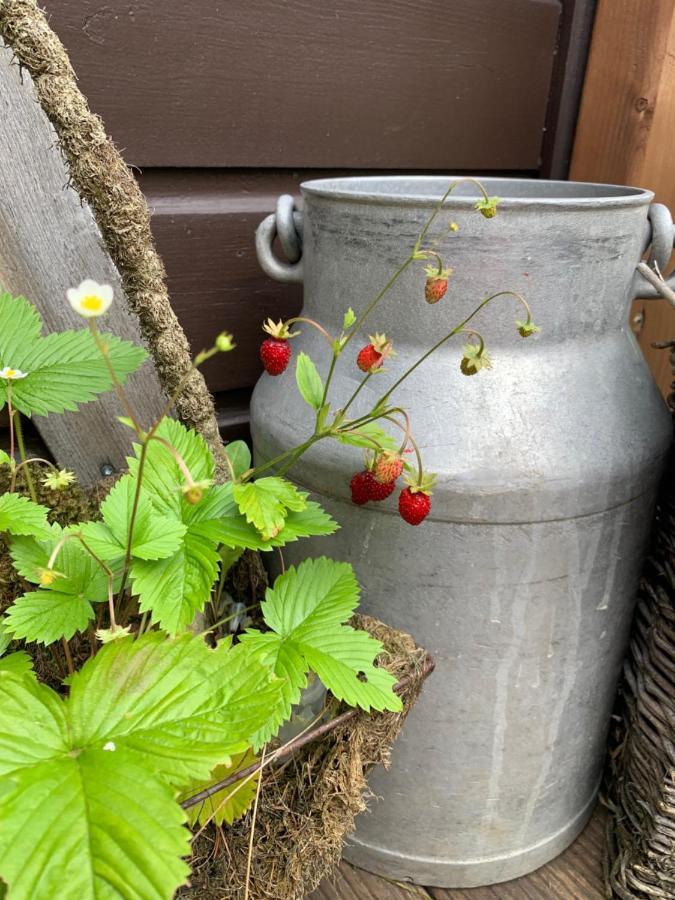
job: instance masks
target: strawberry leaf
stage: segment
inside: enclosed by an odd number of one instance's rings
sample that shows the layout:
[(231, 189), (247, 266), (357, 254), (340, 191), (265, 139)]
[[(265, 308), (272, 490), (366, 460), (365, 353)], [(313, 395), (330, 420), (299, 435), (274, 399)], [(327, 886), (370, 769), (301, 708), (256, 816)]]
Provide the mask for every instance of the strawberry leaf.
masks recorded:
[[(88, 546), (104, 560), (117, 560), (125, 555), (137, 487), (136, 479), (128, 475), (122, 477), (115, 485), (101, 506), (103, 522), (89, 522), (82, 525), (80, 529)], [(133, 528), (133, 538), (131, 544), (131, 554), (134, 559), (153, 560), (168, 558), (179, 549), (187, 527), (172, 516), (160, 515), (156, 513), (146, 491), (142, 490), (139, 496)]]
[(303, 351), (298, 356), (296, 366), (296, 382), (300, 393), (304, 400), (313, 408), (317, 410), (321, 408), (323, 400), (323, 383), (314, 363), (310, 357)]
[(402, 708), (401, 699), (392, 691), (396, 679), (386, 671), (373, 665), (383, 646), (368, 634), (343, 624), (354, 612), (359, 600), (359, 589), (351, 565), (322, 558), (305, 560), (297, 568), (291, 567), (266, 591), (266, 600), (261, 604), (264, 620), (271, 631), (264, 633), (250, 628), (241, 637), (242, 645), (260, 653), (263, 660), (281, 677), (286, 679), (283, 686), (283, 704), (279, 709), (279, 718), (269, 722), (256, 736), (254, 746), (259, 746), (271, 737), (283, 720), (290, 716), (292, 706), (299, 701), (301, 691), (307, 684), (307, 670), (313, 670), (336, 698), (369, 711), (373, 709), (398, 711)]
[(16, 599), (6, 612), (5, 627), (16, 638), (50, 644), (64, 637), (69, 640), (76, 632), (84, 631), (95, 615), (91, 604), (106, 601), (108, 593), (108, 581), (106, 573), (76, 539), (67, 540), (61, 546), (54, 567), (54, 581), (43, 585), (42, 580), (50, 555), (64, 534), (72, 533), (75, 529), (63, 529), (57, 524), (52, 524), (47, 538), (40, 540), (30, 537), (16, 537), (11, 540), (10, 551), (15, 568), (22, 577), (40, 586), (39, 590), (26, 593)]
[(291, 483), (279, 477), (272, 476), (233, 486), (232, 495), (240, 511), (251, 524), (266, 538), (273, 538), (283, 529), (289, 510), (298, 511), (305, 509), (307, 494), (299, 492)]
[(244, 441), (239, 440), (227, 444), (225, 448), (225, 452), (232, 466), (236, 478), (238, 478), (251, 467), (252, 462), (250, 449)]
[[(82, 404), (111, 389), (113, 385), (104, 360), (89, 330), (69, 331), (41, 336), (42, 323), (38, 312), (22, 297), (14, 298), (6, 292), (0, 292), (0, 320), (3, 324), (0, 340), (0, 369), (7, 366), (27, 372), (26, 377), (11, 382), (13, 408), (29, 416), (33, 414), (46, 415), (51, 412), (75, 411)], [(101, 337), (108, 345), (109, 359), (119, 381), (123, 384), (128, 375), (136, 370), (147, 356), (142, 347), (104, 333)], [(0, 409), (6, 404), (9, 381), (0, 378)]]
[(0, 494), (0, 532), (6, 532), (16, 535), (46, 535), (49, 530), (47, 519), (48, 508), (35, 503), (23, 496), (13, 493)]
[(0, 875), (16, 900), (49, 900), (64, 893), (85, 900), (117, 897), (168, 900), (190, 872), (183, 859), (189, 852), (189, 832), (182, 826), (187, 817), (175, 799), (177, 785), (208, 778), (214, 767), (228, 762), (232, 754), (244, 752), (254, 731), (262, 726), (278, 698), (278, 685), (270, 680), (269, 671), (240, 648), (210, 650), (200, 638), (188, 634), (174, 641), (154, 633), (108, 643), (71, 678), (70, 696), (66, 699), (36, 680), (34, 675), (0, 670), (0, 822)]
[[(190, 826), (203, 825), (212, 820), (216, 825), (226, 824), (231, 825), (246, 813), (254, 801), (260, 775), (257, 773), (247, 779), (233, 784), (210, 796), (199, 804), (188, 808), (187, 813)], [(189, 784), (182, 792), (180, 800), (182, 800), (194, 795), (213, 784), (223, 780), (244, 769), (256, 761), (256, 757), (251, 750), (232, 756), (231, 764), (218, 766), (213, 770), (209, 779)]]
[(340, 443), (347, 445), (365, 448), (366, 449), (381, 449), (395, 450), (398, 448), (399, 442), (382, 429), (380, 426), (373, 422), (370, 422), (359, 426), (355, 430), (338, 432), (335, 436)]

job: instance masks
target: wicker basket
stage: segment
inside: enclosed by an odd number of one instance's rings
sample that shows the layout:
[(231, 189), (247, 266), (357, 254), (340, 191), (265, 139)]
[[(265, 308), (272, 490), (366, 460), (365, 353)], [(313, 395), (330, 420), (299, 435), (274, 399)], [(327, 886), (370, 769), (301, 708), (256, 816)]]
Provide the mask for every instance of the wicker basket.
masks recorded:
[[(608, 886), (615, 896), (629, 900), (673, 900), (675, 896), (675, 451), (663, 481), (650, 553), (643, 572), (629, 653), (625, 665), (621, 704), (621, 734), (613, 769), (610, 793), (614, 809), (609, 836)], [(670, 394), (669, 405), (675, 410), (675, 394)], [(675, 351), (670, 360), (675, 363)]]

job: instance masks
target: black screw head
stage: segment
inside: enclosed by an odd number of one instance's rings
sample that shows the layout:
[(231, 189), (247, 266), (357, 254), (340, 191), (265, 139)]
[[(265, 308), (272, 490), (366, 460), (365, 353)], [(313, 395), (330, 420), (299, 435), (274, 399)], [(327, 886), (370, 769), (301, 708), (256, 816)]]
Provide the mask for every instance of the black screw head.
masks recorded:
[(105, 463), (100, 466), (100, 470), (102, 477), (107, 477), (111, 476), (115, 474), (115, 469), (113, 465), (109, 463)]

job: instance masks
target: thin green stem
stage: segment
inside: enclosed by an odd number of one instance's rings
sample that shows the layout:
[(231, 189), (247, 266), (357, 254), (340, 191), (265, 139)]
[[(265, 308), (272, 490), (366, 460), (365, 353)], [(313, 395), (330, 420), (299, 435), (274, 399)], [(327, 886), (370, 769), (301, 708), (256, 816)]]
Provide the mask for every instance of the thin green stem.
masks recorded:
[(195, 482), (189, 468), (181, 455), (170, 442), (154, 433), (148, 433), (146, 440), (146, 445), (153, 440), (161, 444), (173, 457), (186, 480), (188, 486), (194, 486)]
[(344, 415), (356, 399), (363, 388), (368, 381), (371, 377), (373, 373), (369, 371), (361, 381), (341, 411), (343, 415)]
[(360, 329), (364, 322), (380, 301), (386, 294), (398, 279), (414, 260), (414, 256), (412, 253), (390, 278), (382, 289), (378, 293), (360, 316), (346, 337), (342, 349), (343, 350)]
[[(335, 369), (338, 357), (338, 355), (333, 348), (333, 355), (324, 387), (321, 404), (322, 408), (326, 404), (328, 393)], [(318, 418), (318, 411), (317, 416)]]
[(250, 470), (247, 476), (246, 480), (259, 477), (261, 473), (277, 466), (277, 465), (300, 451), (300, 455), (320, 439), (326, 434), (313, 434), (310, 438), (300, 445), (294, 448), (288, 450), (270, 460), (265, 463)]
[(376, 404), (376, 408), (385, 403), (392, 394), (409, 375), (416, 369), (431, 355), (451, 338), (464, 330), (466, 325), (489, 303), (500, 296), (510, 296), (515, 298), (523, 304), (527, 312), (529, 318), (531, 318), (530, 308), (527, 302), (518, 292), (510, 291), (500, 291), (486, 298), (460, 323), (436, 343), (402, 374), (399, 378), (385, 393)]
[(327, 341), (332, 348), (334, 344), (334, 340), (326, 329), (316, 321), (310, 318), (301, 316), (291, 318), (285, 321), (284, 325), (289, 326), (294, 323), (301, 323), (308, 324), (318, 330)]
[(9, 455), (12, 461), (14, 461), (15, 445), (15, 433), (14, 410), (12, 400), (12, 386), (11, 381), (8, 380), (7, 385), (7, 403), (9, 419), (10, 441), (10, 448)]
[(88, 321), (90, 331), (94, 341), (104, 361), (119, 401), (127, 416), (130, 420), (137, 435), (140, 439), (142, 432), (140, 426), (121, 383), (118, 378), (113, 366), (110, 360), (108, 347), (102, 339), (98, 330), (95, 318), (90, 318)]
[(114, 605), (114, 576), (111, 569), (89, 546), (80, 533), (78, 535), (79, 540), (83, 548), (105, 572), (108, 583), (108, 601), (110, 621), (110, 627), (114, 630), (117, 628)]
[(131, 563), (133, 540), (133, 533), (139, 507), (142, 479), (147, 457), (148, 441), (147, 436), (142, 444), (136, 476), (137, 481), (132, 506), (129, 524), (129, 528), (125, 552), (124, 563), (118, 596), (120, 600), (123, 596), (129, 573)]
[(43, 464), (58, 472), (58, 467), (52, 462), (43, 458), (37, 457), (30, 457), (32, 458), (27, 458), (18, 464), (13, 470), (11, 479), (9, 493), (14, 492), (16, 485), (16, 481), (18, 473), (21, 469), (31, 464), (36, 463)]
[[(20, 465), (24, 466), (27, 461), (27, 457), (24, 440), (23, 431), (21, 420), (21, 414), (16, 410), (15, 417), (16, 437), (20, 459)], [(26, 482), (30, 496), (33, 502), (37, 503), (37, 492), (28, 466), (25, 466), (25, 472)]]

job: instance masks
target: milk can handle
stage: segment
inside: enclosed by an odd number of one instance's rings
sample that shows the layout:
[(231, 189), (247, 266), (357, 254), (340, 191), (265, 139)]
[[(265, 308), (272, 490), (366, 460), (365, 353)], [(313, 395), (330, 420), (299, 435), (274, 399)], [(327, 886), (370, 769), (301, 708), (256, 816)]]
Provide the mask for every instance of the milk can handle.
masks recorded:
[[(302, 243), (303, 226), (302, 213), (296, 209), (293, 197), (287, 194), (279, 196), (275, 213), (267, 216), (257, 228), (255, 241), (258, 261), (264, 272), (277, 281), (291, 283), (303, 281)], [(275, 256), (272, 246), (277, 235), (289, 263), (284, 263)]]
[(659, 278), (656, 268), (662, 273), (668, 264), (672, 253), (675, 239), (675, 229), (670, 211), (665, 205), (655, 203), (650, 205), (648, 217), (651, 226), (650, 253), (647, 263), (639, 263), (635, 278), (635, 292), (636, 299), (656, 299), (664, 296), (675, 307), (675, 271), (665, 280)]

